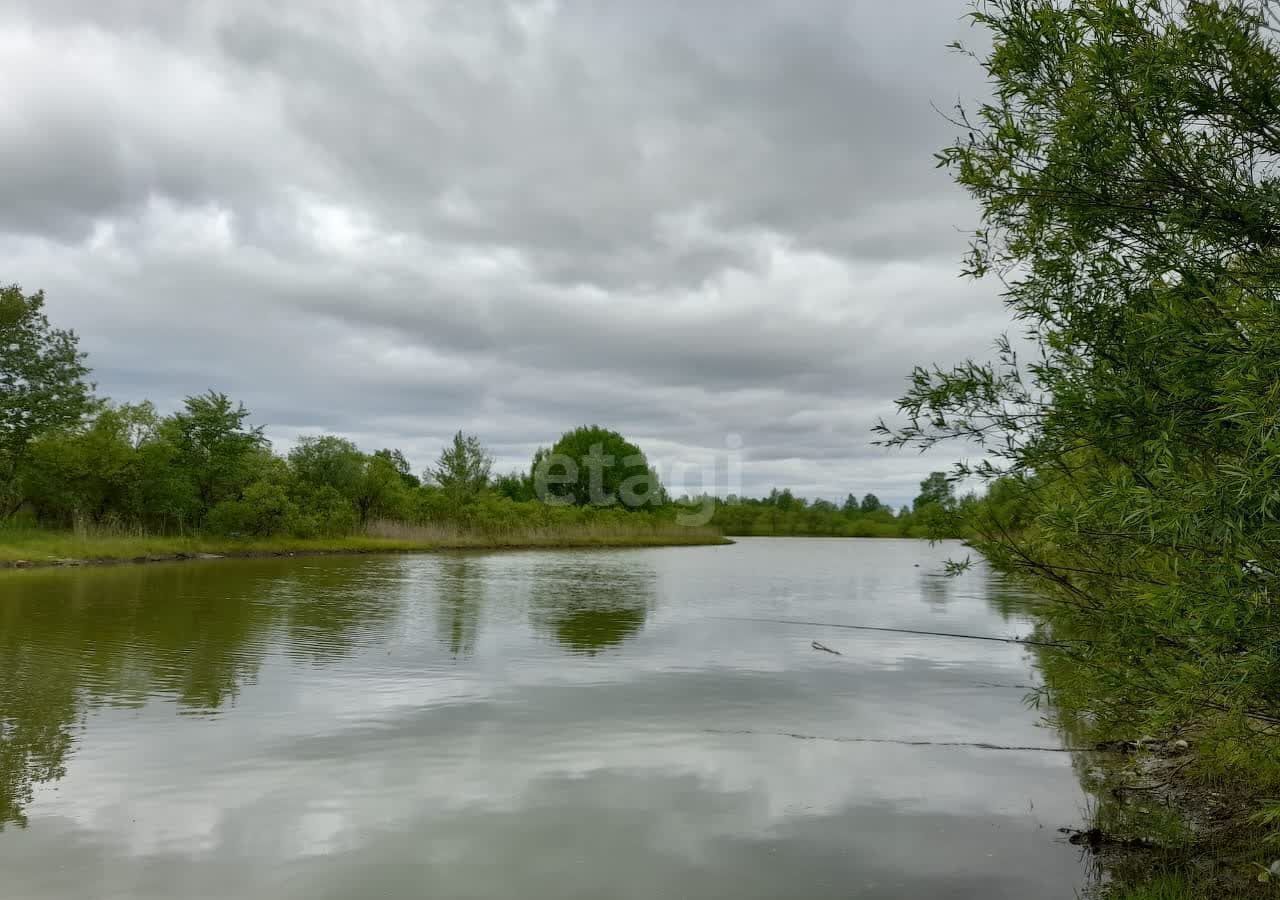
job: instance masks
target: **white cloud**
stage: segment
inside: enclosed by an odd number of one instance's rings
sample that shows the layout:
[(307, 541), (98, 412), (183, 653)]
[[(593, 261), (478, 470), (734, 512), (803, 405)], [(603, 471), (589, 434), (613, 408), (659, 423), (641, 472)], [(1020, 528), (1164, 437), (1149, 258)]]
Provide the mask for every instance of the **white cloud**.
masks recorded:
[(812, 496), (871, 491), (897, 503), (914, 495), (914, 482), (962, 452), (887, 456), (868, 446), (870, 424), (891, 411), (912, 364), (987, 354), (992, 337), (1008, 323), (992, 288), (955, 279), (974, 209), (930, 159), (952, 130), (931, 107), (982, 91), (980, 72), (944, 49), (962, 31), (962, 0), (935, 0), (907, 15), (879, 3), (737, 4), (522, 2), (342, 4), (202, 2), (155, 8), (147, 3), (50, 0), (0, 11), (0, 55), (16, 76), (0, 83), (0, 250), (8, 264), (3, 279), (46, 290), (53, 318), (79, 330), (103, 392), (120, 399), (154, 398), (164, 407), (213, 385), (242, 397), (279, 440), (322, 428), (405, 449), (422, 466), (457, 427), (481, 433), (507, 468), (566, 428), (592, 421), (618, 428), (671, 458), (697, 460), (742, 434), (749, 493), (786, 483)]

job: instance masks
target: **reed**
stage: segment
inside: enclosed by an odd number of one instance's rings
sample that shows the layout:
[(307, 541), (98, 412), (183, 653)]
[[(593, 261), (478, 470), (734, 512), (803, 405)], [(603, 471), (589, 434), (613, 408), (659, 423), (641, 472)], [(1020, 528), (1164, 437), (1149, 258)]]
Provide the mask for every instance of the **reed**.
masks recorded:
[(41, 566), (81, 562), (114, 562), (171, 559), (203, 555), (242, 556), (339, 553), (418, 552), (470, 549), (633, 547), (715, 545), (729, 542), (716, 530), (636, 519), (634, 523), (610, 521), (499, 528), (479, 528), (450, 523), (416, 525), (391, 521), (374, 522), (360, 532), (341, 537), (309, 538), (276, 537), (245, 538), (199, 535), (154, 535), (126, 525), (77, 523), (71, 530), (61, 531), (24, 527), (0, 528), (0, 565), (27, 564)]

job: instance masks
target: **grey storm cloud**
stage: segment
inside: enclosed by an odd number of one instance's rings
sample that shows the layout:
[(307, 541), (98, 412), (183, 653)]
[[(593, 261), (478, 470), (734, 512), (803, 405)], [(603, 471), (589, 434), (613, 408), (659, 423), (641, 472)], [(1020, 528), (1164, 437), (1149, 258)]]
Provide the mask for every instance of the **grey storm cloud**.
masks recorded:
[(102, 393), (120, 400), (151, 398), (165, 408), (211, 386), (243, 399), (280, 445), (319, 429), (345, 434), (367, 446), (401, 446), (421, 467), (456, 428), (479, 433), (508, 468), (577, 423), (615, 426), (670, 463), (707, 461), (740, 437), (745, 491), (786, 485), (815, 497), (872, 491), (901, 503), (922, 476), (955, 455), (888, 454), (870, 445), (869, 427), (892, 409), (913, 364), (989, 355), (992, 338), (1009, 324), (993, 287), (956, 277), (976, 209), (932, 162), (954, 130), (935, 109), (983, 96), (981, 71), (945, 46), (969, 34), (964, 0), (758, 2), (647, 0), (445, 0), (387, 3), (94, 0), (21, 0), (0, 5), (0, 248), (7, 264), (0, 280), (46, 290), (52, 317), (80, 332)]

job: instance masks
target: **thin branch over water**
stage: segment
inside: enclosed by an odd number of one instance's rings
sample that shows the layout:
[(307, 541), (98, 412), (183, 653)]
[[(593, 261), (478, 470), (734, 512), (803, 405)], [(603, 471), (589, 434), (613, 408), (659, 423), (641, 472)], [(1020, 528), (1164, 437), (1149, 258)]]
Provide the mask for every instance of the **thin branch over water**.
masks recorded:
[(704, 729), (705, 733), (728, 735), (760, 735), (784, 737), (799, 740), (847, 743), (886, 744), (905, 746), (938, 747), (954, 747), (1001, 751), (1061, 752), (1065, 753), (1080, 752), (1098, 752), (1098, 747), (1059, 747), (1004, 745), (982, 742), (939, 741), (816, 735), (792, 732), (748, 729)]
[(1055, 648), (1063, 648), (1067, 645), (1062, 642), (1042, 641), (1026, 638), (1003, 637), (899, 628), (833, 623), (777, 618), (718, 616), (713, 618), (725, 620), (845, 629), (852, 630), (943, 637)]

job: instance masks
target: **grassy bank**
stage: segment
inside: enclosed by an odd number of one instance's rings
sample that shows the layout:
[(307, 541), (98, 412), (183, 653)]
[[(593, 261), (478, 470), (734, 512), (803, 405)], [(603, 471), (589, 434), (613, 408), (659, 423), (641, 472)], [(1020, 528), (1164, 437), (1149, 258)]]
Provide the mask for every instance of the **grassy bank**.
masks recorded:
[(214, 536), (169, 536), (95, 530), (59, 531), (35, 528), (0, 528), (0, 567), (60, 565), (72, 562), (93, 563), (141, 561), (195, 557), (202, 555), (235, 556), (341, 553), (387, 553), (471, 549), (630, 547), (715, 545), (729, 542), (714, 529), (684, 527), (672, 523), (638, 522), (633, 524), (593, 523), (477, 530), (453, 525), (413, 526), (375, 523), (362, 533), (342, 537), (298, 538), (283, 536), (260, 538), (238, 538)]
[(1093, 800), (1074, 840), (1092, 854), (1104, 879), (1088, 896), (1097, 900), (1245, 900), (1280, 897), (1280, 880), (1268, 871), (1280, 855), (1275, 825), (1276, 797), (1280, 797), (1280, 764), (1271, 735), (1275, 726), (1259, 721), (1250, 726), (1224, 713), (1205, 708), (1196, 716), (1169, 721), (1161, 728), (1151, 728), (1136, 709), (1131, 721), (1116, 716), (1103, 726), (1090, 710), (1125, 699), (1106, 686), (1105, 662), (1091, 653), (1099, 636), (1055, 622), (1054, 605), (1048, 602), (1031, 610), (1040, 620), (1038, 637), (1064, 646), (1036, 648), (1044, 683), (1042, 705), (1075, 746), (1098, 746), (1108, 752), (1080, 755), (1075, 762), (1083, 784)]

